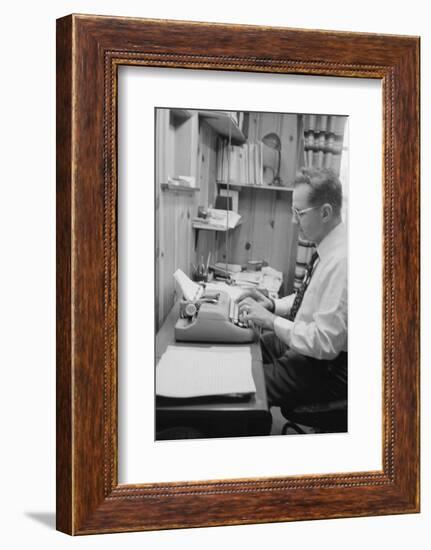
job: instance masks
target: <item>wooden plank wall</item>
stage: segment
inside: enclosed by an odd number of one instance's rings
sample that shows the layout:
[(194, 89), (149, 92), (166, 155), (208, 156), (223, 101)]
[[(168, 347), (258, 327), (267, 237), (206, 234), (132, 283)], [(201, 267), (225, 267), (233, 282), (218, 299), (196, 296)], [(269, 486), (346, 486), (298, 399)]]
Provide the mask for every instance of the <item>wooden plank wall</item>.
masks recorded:
[[(214, 206), (215, 200), (217, 194), (216, 183), (216, 149), (217, 135), (204, 119), (202, 118), (199, 129), (198, 157), (197, 170), (197, 177), (200, 190), (198, 199), (195, 205), (195, 216), (199, 205), (205, 207)], [(195, 264), (199, 263), (203, 257), (205, 263), (210, 251), (212, 264), (215, 262), (217, 253), (217, 244), (219, 237), (218, 232), (208, 231), (198, 231), (197, 247), (194, 252)]]
[(242, 225), (230, 232), (230, 256), (226, 259), (226, 253), (224, 239), (218, 241), (218, 261), (227, 261), (231, 263), (245, 264), (250, 260), (266, 260), (271, 267), (283, 272), (284, 284), (282, 290), (283, 295), (291, 292), (293, 288), (294, 271), (297, 243), (297, 226), (292, 224), (291, 209), (291, 193), (266, 190), (242, 189), (239, 198), (239, 212), (242, 217)]
[[(287, 294), (293, 290), (294, 272), (297, 243), (297, 226), (292, 224), (291, 207), (291, 192), (241, 188), (239, 199), (239, 212), (242, 217), (242, 225), (231, 232), (229, 252), (229, 258), (226, 257), (226, 248), (223, 240), (219, 240), (218, 253), (218, 261), (228, 261), (232, 263), (245, 264), (251, 259), (267, 261), (271, 267), (283, 272), (284, 283), (280, 293)], [(270, 132), (276, 132), (280, 137), (282, 146), (281, 155), (280, 176), (284, 185), (291, 187), (297, 168), (298, 116), (294, 114), (262, 113), (250, 113), (248, 139), (252, 141), (257, 141)]]
[(297, 163), (297, 159), (298, 153), (297, 149), (298, 139), (298, 115), (294, 114), (264, 113), (250, 113), (248, 137), (249, 141), (260, 141), (267, 133), (274, 132), (279, 135), (281, 142), (281, 153), (280, 176), (283, 184), (291, 187), (296, 172), (298, 168)]
[[(156, 239), (155, 270), (156, 330), (160, 327), (178, 297), (173, 275), (178, 268), (191, 277), (191, 266), (197, 263), (203, 254), (206, 262), (207, 254), (211, 249), (214, 259), (216, 254), (216, 239), (214, 232), (200, 231), (196, 249), (195, 248), (195, 232), (192, 228), (192, 220), (197, 214), (199, 205), (207, 206), (215, 201), (216, 145), (216, 137), (213, 131), (204, 120), (200, 121), (196, 113), (182, 123), (173, 123), (168, 109), (159, 109), (157, 115), (156, 144)], [(193, 192), (171, 190), (161, 191), (161, 183), (166, 183), (168, 176), (186, 175), (195, 176), (201, 191)]]
[[(156, 329), (158, 329), (178, 297), (173, 277), (175, 270), (179, 268), (191, 277), (191, 265), (207, 259), (210, 250), (213, 262), (222, 261), (244, 264), (251, 259), (264, 259), (274, 268), (283, 272), (284, 278), (283, 294), (292, 291), (295, 264), (297, 235), (296, 226), (291, 224), (291, 193), (266, 190), (241, 189), (239, 201), (239, 212), (242, 217), (242, 226), (230, 232), (229, 247), (226, 246), (225, 234), (209, 231), (199, 231), (197, 242), (195, 231), (191, 226), (191, 219), (196, 216), (199, 204), (206, 207), (214, 204), (216, 195), (216, 132), (195, 113), (183, 122), (171, 116), (168, 109), (157, 110), (156, 184), (156, 218), (155, 269)], [(267, 113), (250, 113), (248, 138), (256, 142), (269, 132), (277, 132), (282, 141), (282, 153), (280, 174), (283, 182), (291, 184), (297, 169), (297, 156), (298, 124), (296, 115)], [(167, 176), (191, 175), (196, 177), (199, 192), (161, 191), (159, 186), (167, 181)]]
[(163, 214), (164, 204), (161, 194), (161, 182), (167, 181), (167, 172), (166, 147), (160, 147), (159, 144), (168, 142), (169, 137), (168, 133), (169, 125), (169, 111), (166, 109), (156, 109), (156, 137), (155, 160), (155, 244), (155, 293), (154, 297), (155, 301), (155, 327), (157, 332), (159, 327), (160, 315), (163, 308), (163, 299), (164, 293), (162, 293), (163, 283), (162, 284), (164, 265), (161, 248), (163, 241), (163, 235), (164, 229), (159, 220)]

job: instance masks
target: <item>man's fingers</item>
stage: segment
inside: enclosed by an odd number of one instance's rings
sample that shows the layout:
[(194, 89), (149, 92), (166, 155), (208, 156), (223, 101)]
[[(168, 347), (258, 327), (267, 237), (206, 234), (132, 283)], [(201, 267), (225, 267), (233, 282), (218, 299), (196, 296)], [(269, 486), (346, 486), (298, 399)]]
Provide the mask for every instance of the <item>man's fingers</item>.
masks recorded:
[(238, 297), (237, 297), (235, 301), (238, 303), (239, 303), (243, 300), (251, 296), (251, 295), (250, 291), (245, 291)]
[(242, 313), (249, 313), (252, 307), (254, 302), (250, 299), (248, 298), (239, 304), (239, 312)]
[(258, 303), (253, 300), (249, 298), (244, 301), (239, 307), (239, 313), (244, 314), (245, 314), (249, 317), (253, 315), (262, 307)]
[(239, 313), (242, 314), (247, 313), (249, 309), (249, 308), (248, 304), (244, 303), (241, 303), (239, 307)]
[(257, 301), (260, 301), (263, 297), (262, 293), (256, 289), (252, 288), (243, 292), (235, 301), (238, 302), (248, 297), (249, 297)]
[(244, 305), (252, 305), (250, 304), (254, 303), (253, 299), (249, 297), (247, 297), (245, 298), (239, 302), (239, 307), (243, 306)]

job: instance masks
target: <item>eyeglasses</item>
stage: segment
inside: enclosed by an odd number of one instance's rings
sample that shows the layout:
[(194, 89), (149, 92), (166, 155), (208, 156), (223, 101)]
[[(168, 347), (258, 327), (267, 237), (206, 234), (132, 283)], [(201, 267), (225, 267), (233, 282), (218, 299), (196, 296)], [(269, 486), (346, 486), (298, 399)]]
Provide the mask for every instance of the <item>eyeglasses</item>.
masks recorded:
[(319, 206), (316, 206), (310, 207), (300, 210), (292, 206), (291, 208), (293, 216), (294, 216), (298, 219), (300, 219), (304, 214), (317, 208), (319, 208)]

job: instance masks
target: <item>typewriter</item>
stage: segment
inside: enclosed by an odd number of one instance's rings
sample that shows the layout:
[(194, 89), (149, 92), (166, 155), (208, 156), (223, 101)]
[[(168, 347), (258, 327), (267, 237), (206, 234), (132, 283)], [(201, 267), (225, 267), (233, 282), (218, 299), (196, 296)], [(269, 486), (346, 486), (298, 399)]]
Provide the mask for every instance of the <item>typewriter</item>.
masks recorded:
[(254, 340), (254, 330), (238, 318), (238, 305), (225, 291), (220, 291), (204, 294), (196, 301), (183, 301), (180, 306), (180, 317), (175, 326), (175, 340), (180, 341), (230, 343), (247, 343)]

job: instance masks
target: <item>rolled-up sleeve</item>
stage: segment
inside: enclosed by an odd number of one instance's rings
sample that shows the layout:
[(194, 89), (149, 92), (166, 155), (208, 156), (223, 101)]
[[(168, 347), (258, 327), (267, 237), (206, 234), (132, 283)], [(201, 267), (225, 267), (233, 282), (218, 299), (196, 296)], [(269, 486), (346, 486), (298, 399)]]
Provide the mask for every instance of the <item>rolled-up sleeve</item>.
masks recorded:
[(283, 298), (274, 300), (274, 305), (275, 307), (274, 312), (275, 314), (280, 316), (285, 317), (289, 314), (295, 297), (294, 293)]

